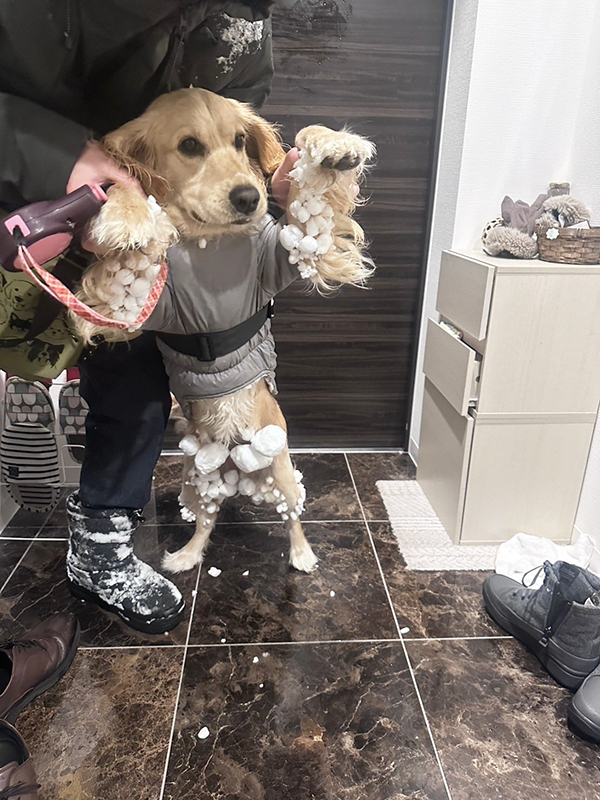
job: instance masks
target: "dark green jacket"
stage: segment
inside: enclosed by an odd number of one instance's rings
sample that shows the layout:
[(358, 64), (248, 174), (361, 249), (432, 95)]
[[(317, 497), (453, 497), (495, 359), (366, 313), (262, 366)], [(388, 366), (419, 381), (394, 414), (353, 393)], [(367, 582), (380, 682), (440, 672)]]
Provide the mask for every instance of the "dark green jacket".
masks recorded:
[(0, 208), (11, 210), (27, 202), (61, 197), (72, 168), (90, 134), (104, 134), (136, 116), (159, 94), (193, 84), (260, 107), (268, 95), (273, 72), (270, 12), (274, 5), (291, 5), (295, 0), (198, 0), (189, 3), (176, 0), (0, 0)]

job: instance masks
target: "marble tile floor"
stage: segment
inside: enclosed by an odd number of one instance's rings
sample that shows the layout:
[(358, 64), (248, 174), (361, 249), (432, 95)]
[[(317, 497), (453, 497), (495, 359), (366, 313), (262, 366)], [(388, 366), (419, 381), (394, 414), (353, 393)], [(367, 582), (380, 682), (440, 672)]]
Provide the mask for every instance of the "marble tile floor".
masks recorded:
[[(483, 612), (480, 590), (484, 572), (407, 572), (399, 553), (376, 486), (377, 479), (414, 479), (414, 469), (407, 455), (391, 453), (303, 453), (295, 456), (307, 484), (306, 532), (320, 558), (320, 568), (310, 576), (289, 569), (283, 524), (259, 509), (236, 504), (223, 515), (202, 568), (175, 578), (189, 604), (185, 621), (167, 637), (136, 634), (110, 615), (71, 598), (64, 583), (65, 526), (64, 502), (52, 513), (41, 517), (20, 512), (0, 535), (0, 638), (18, 635), (52, 612), (74, 610), (84, 629), (80, 652), (65, 678), (23, 712), (17, 724), (35, 756), (44, 800), (449, 800), (520, 800), (538, 795), (559, 800), (600, 800), (600, 749), (577, 738), (565, 724), (569, 692), (557, 686), (521, 645), (498, 629)], [(163, 457), (157, 472), (154, 494), (135, 544), (139, 555), (158, 567), (162, 553), (185, 542), (190, 530), (176, 514), (180, 459)], [(207, 573), (211, 565), (223, 570), (217, 579)]]

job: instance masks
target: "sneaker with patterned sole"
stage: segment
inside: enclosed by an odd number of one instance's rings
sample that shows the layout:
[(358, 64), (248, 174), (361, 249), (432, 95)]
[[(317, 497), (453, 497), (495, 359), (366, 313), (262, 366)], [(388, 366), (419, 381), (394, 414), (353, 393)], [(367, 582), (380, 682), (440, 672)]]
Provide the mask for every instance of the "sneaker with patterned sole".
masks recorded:
[(85, 422), (89, 408), (86, 402), (81, 396), (79, 390), (80, 380), (71, 380), (64, 384), (59, 393), (59, 423), (61, 432), (66, 436), (69, 452), (75, 461), (82, 463), (85, 441)]
[(5, 392), (5, 418), (8, 423), (17, 424), (39, 424), (50, 429), (55, 421), (55, 412), (51, 397), (46, 387), (41, 382), (28, 382), (16, 377), (11, 377), (6, 381)]

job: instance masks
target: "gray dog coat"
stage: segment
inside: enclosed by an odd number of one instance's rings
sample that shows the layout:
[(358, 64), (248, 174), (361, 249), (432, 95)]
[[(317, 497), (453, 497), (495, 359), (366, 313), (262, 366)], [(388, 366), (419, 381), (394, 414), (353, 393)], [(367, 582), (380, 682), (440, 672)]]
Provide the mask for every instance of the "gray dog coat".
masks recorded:
[[(214, 333), (230, 329), (250, 318), (264, 307), (279, 293), (299, 277), (297, 267), (288, 262), (289, 253), (279, 244), (279, 234), (286, 221), (285, 216), (277, 221), (268, 215), (263, 221), (261, 229), (254, 236), (239, 236), (227, 235), (209, 242), (204, 249), (195, 242), (184, 242), (170, 248), (167, 255), (169, 274), (164, 290), (155, 309), (143, 327), (159, 333), (182, 334)], [(276, 352), (269, 319), (252, 338), (236, 350), (213, 361), (203, 361), (194, 356), (179, 352), (157, 337), (172, 391), (183, 409), (190, 401), (225, 397), (264, 379), (275, 394)]]

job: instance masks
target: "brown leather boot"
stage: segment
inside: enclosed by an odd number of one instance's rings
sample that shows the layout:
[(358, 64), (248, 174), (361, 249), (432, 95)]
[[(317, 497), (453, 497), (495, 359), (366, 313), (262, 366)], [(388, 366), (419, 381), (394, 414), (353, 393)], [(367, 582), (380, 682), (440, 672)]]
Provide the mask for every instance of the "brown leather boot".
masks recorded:
[(14, 723), (21, 711), (34, 699), (55, 684), (67, 671), (76, 653), (80, 634), (79, 622), (73, 614), (57, 614), (42, 622), (27, 634), (17, 640), (11, 640), (0, 643), (0, 718)]
[(0, 800), (39, 800), (38, 789), (34, 767), (25, 743), (17, 731), (7, 722), (0, 720)]

